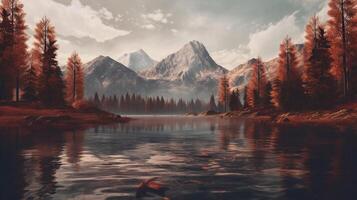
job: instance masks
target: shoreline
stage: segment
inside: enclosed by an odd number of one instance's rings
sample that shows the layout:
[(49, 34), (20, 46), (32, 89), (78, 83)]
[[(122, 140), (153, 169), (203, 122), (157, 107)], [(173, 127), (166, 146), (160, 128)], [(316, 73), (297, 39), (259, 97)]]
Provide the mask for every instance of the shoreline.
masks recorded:
[(0, 128), (17, 128), (17, 127), (33, 129), (40, 129), (49, 128), (65, 130), (70, 129), (82, 129), (89, 128), (102, 125), (108, 125), (118, 123), (126, 123), (132, 120), (132, 118), (124, 117), (97, 109), (93, 108), (89, 109), (75, 109), (70, 107), (58, 108), (50, 108), (32, 104), (6, 104), (4, 105), (0, 105)]
[(269, 121), (275, 124), (281, 125), (282, 124), (288, 124), (295, 125), (293, 124), (326, 125), (334, 125), (357, 126), (357, 102), (349, 105), (343, 105), (332, 109), (324, 110), (307, 111), (295, 112), (281, 112), (269, 110), (247, 110), (231, 112), (223, 113), (210, 116), (218, 116), (222, 118), (243, 118), (252, 120), (265, 121)]

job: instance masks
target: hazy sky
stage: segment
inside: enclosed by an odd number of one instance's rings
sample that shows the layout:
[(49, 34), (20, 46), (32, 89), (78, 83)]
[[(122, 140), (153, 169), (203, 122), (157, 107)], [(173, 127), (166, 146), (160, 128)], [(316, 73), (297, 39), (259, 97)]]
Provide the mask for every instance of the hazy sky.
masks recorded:
[(59, 56), (60, 63), (64, 64), (68, 56), (74, 51), (79, 52), (85, 63), (100, 55), (107, 55), (116, 59), (124, 53), (143, 49), (154, 59), (159, 60), (178, 50), (186, 43), (192, 40), (198, 40), (204, 44), (218, 64), (230, 69), (244, 62), (253, 57), (260, 56), (264, 59), (270, 59), (276, 55), (280, 41), (288, 34), (297, 42), (303, 42), (304, 27), (310, 16), (316, 13), (326, 19), (327, 0), (24, 0), (27, 22), (30, 28), (29, 33), (33, 33), (34, 25), (45, 15), (51, 19), (56, 28), (60, 47)]

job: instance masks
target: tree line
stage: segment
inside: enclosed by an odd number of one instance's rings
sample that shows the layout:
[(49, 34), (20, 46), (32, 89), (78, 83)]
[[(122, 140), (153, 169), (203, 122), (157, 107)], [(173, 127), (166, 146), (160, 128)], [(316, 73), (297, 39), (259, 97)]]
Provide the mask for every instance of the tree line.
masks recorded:
[(55, 29), (48, 18), (44, 17), (37, 23), (34, 32), (34, 42), (31, 50), (26, 44), (29, 38), (26, 32), (28, 28), (25, 22), (25, 17), (24, 6), (20, 0), (2, 0), (0, 8), (1, 15), (0, 20), (0, 101), (13, 101), (40, 102), (47, 106), (62, 106), (83, 99), (84, 84), (83, 83), (83, 69), (81, 60), (78, 54), (74, 53), (68, 59), (66, 71), (66, 76), (64, 77), (58, 63), (57, 56), (58, 47)]
[[(131, 94), (127, 93), (124, 95), (119, 96), (115, 95), (107, 96), (105, 95), (99, 96), (97, 92), (93, 97), (89, 99), (91, 103), (104, 110), (112, 112), (118, 112), (128, 114), (174, 114), (199, 113), (210, 109), (211, 104), (207, 104), (199, 99), (191, 99), (190, 101), (186, 101), (182, 99), (176, 100), (172, 98), (168, 99), (161, 96), (153, 97), (143, 97), (137, 94)], [(212, 95), (214, 103), (214, 96)], [(215, 102), (213, 106), (216, 106)]]
[[(271, 80), (268, 79), (266, 67), (260, 58), (256, 59), (252, 66), (253, 68), (250, 80), (244, 90), (244, 94), (243, 107), (248, 107), (252, 109), (269, 108), (273, 108), (285, 111), (296, 111), (302, 109), (319, 109), (328, 108), (339, 103), (343, 103), (353, 101), (357, 93), (357, 1), (353, 0), (330, 0), (329, 3), (328, 19), (327, 23), (322, 23), (316, 15), (312, 17), (306, 27), (302, 62), (298, 56), (296, 46), (288, 35), (281, 43), (279, 52), (277, 72)], [(220, 82), (219, 89), (219, 103), (227, 107), (231, 94), (227, 78), (223, 77)], [(237, 110), (237, 108), (229, 108), (232, 110)]]

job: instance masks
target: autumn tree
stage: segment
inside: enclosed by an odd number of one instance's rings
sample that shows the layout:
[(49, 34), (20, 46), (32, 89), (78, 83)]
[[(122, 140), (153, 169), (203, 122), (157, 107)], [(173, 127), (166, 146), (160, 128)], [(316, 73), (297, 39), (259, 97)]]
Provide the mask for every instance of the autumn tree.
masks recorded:
[(339, 87), (345, 99), (351, 95), (351, 79), (353, 60), (354, 55), (357, 50), (356, 42), (357, 36), (356, 21), (355, 21), (357, 10), (357, 1), (353, 0), (329, 0), (329, 8), (328, 15), (331, 17), (328, 21), (329, 30), (328, 28), (328, 37), (331, 42), (331, 47), (330, 52), (332, 56), (332, 72), (339, 84)]
[(256, 107), (263, 106), (264, 101), (263, 101), (265, 93), (265, 89), (267, 82), (267, 81), (264, 64), (260, 58), (259, 57), (253, 65), (253, 70), (252, 75), (248, 84), (247, 91), (247, 98), (249, 107), (255, 108)]
[(0, 38), (0, 93), (0, 100), (12, 100), (12, 92), (14, 85), (14, 73), (13, 69), (15, 69), (10, 65), (11, 57), (11, 49), (9, 48), (13, 42), (12, 31), (11, 33), (12, 28), (10, 20), (8, 11), (2, 7), (0, 7), (1, 9)]
[(228, 79), (226, 75), (225, 75), (220, 79), (219, 86), (219, 95), (218, 93), (219, 99), (219, 104), (223, 106), (223, 111), (226, 112), (227, 112), (228, 108), (230, 92), (230, 88)]
[(335, 88), (334, 80), (330, 73), (331, 69), (331, 61), (332, 63), (331, 55), (329, 51), (330, 47), (330, 43), (327, 38), (325, 28), (319, 21), (318, 17), (313, 17), (310, 21), (306, 28), (306, 39), (305, 43), (304, 56), (304, 72), (303, 77), (306, 96), (309, 101), (309, 106), (315, 108), (320, 107), (325, 107), (331, 104), (333, 97), (335, 94), (334, 90)]
[(38, 75), (33, 63), (32, 59), (30, 57), (28, 67), (25, 71), (23, 81), (24, 79), (24, 85), (22, 97), (23, 100), (31, 102), (38, 100)]
[(22, 77), (27, 65), (27, 44), (26, 46), (27, 38), (26, 31), (27, 27), (25, 24), (25, 20), (24, 5), (18, 0), (2, 0), (2, 9), (7, 11), (8, 15), (5, 20), (9, 20), (10, 24), (6, 28), (10, 29), (5, 31), (10, 36), (8, 43), (6, 47), (8, 53), (3, 56), (7, 56), (7, 62), (5, 66), (6, 67), (12, 68), (11, 72), (10, 77), (13, 77), (12, 81), (14, 81), (14, 85), (16, 93), (16, 101), (20, 101), (20, 93), (21, 81)]
[(293, 110), (300, 109), (303, 101), (303, 91), (301, 78), (298, 69), (298, 59), (296, 53), (296, 48), (289, 37), (288, 37), (283, 40), (280, 46), (279, 60), (277, 77), (275, 79), (273, 84), (272, 95), (272, 102), (276, 108), (283, 110)]
[(67, 101), (71, 103), (72, 103), (78, 100), (82, 100), (84, 95), (84, 84), (83, 69), (83, 65), (79, 56), (77, 53), (73, 53), (68, 59), (67, 63), (66, 78), (66, 89)]
[(244, 95), (243, 98), (243, 108), (247, 108), (248, 106), (248, 97), (247, 99), (248, 95), (247, 93), (248, 91), (248, 86), (246, 85), (243, 90), (244, 91), (243, 94)]
[(64, 98), (64, 91), (65, 85), (63, 79), (61, 70), (58, 65), (57, 56), (57, 49), (58, 51), (57, 43), (54, 26), (52, 26), (50, 22), (47, 18), (43, 18), (36, 26), (34, 39), (35, 38), (34, 46), (33, 55), (35, 61), (34, 64), (39, 65), (35, 67), (40, 70), (39, 75), (39, 84), (38, 88), (39, 92), (39, 98), (41, 102), (47, 105), (56, 106), (62, 105), (65, 103)]

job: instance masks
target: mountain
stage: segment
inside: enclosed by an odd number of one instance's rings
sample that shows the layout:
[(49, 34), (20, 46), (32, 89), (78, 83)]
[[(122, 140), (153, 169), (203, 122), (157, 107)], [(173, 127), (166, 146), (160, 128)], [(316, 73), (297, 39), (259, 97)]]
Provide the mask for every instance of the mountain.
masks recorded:
[[(233, 69), (228, 73), (228, 77), (233, 88), (243, 89), (247, 84), (251, 76), (253, 69), (252, 65), (256, 62), (255, 58), (248, 60), (247, 63), (242, 64)], [(266, 62), (264, 62), (265, 70), (267, 72), (267, 76), (269, 80), (273, 80), (275, 77), (277, 73), (278, 65), (278, 58), (274, 58)], [(304, 45), (302, 44), (296, 44), (296, 46), (298, 58), (300, 62), (301, 69), (302, 71), (302, 62)]]
[[(196, 41), (192, 41), (187, 44), (177, 52), (169, 56), (150, 68), (139, 73), (140, 74), (109, 57), (100, 56), (85, 65), (85, 80), (86, 96), (91, 98), (97, 91), (99, 94), (112, 95), (120, 95), (128, 92), (138, 94), (145, 96), (163, 96), (167, 98), (182, 98), (187, 100), (193, 98), (200, 98), (208, 101), (211, 94), (216, 94), (217, 92), (219, 78), (228, 72), (226, 69), (218, 65), (211, 57), (203, 44)], [(143, 56), (133, 56), (127, 55), (123, 61), (129, 61), (131, 56), (138, 58)], [(139, 51), (139, 55), (145, 55), (144, 51)]]
[(146, 80), (137, 75), (137, 73), (118, 62), (107, 56), (99, 56), (84, 66), (85, 78), (85, 93), (87, 97), (93, 96), (97, 92), (100, 94), (112, 95), (116, 94), (119, 95), (124, 94), (127, 92), (134, 93), (145, 93), (147, 84), (146, 85)]
[(135, 52), (129, 53), (127, 53), (121, 56), (117, 61), (121, 63), (131, 69), (136, 72), (139, 72), (147, 69), (154, 66), (154, 65), (158, 63), (150, 57), (144, 50), (140, 49), (140, 50)]
[(149, 79), (177, 81), (187, 84), (194, 84), (198, 81), (203, 81), (209, 79), (214, 79), (216, 80), (228, 71), (226, 69), (218, 65), (211, 57), (206, 49), (204, 45), (197, 41), (191, 41), (182, 48), (177, 52), (170, 55), (157, 64), (156, 66), (141, 73), (144, 77)]

